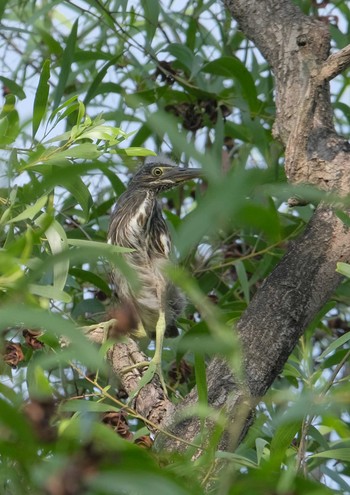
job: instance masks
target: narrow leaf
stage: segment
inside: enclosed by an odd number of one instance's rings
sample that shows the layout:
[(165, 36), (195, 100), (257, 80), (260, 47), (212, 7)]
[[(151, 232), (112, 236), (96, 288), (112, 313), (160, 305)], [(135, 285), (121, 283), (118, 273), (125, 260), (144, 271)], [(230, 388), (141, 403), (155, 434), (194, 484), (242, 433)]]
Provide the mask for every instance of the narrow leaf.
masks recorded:
[(90, 209), (93, 203), (92, 197), (88, 188), (81, 178), (79, 177), (72, 178), (71, 176), (67, 176), (67, 180), (60, 180), (61, 184), (70, 192), (82, 209), (84, 219), (86, 222), (89, 218)]
[(345, 276), (349, 278), (350, 278), (350, 265), (346, 263), (342, 262), (338, 262), (337, 265), (336, 271)]
[(18, 85), (18, 84), (11, 80), (3, 76), (0, 76), (0, 81), (2, 81), (3, 85), (9, 89), (11, 93), (18, 97), (21, 100), (26, 98), (26, 95), (21, 86)]
[[(77, 101), (78, 97), (79, 96), (75, 95), (74, 96), (70, 98), (63, 103), (54, 110), (51, 114), (49, 118), (49, 122), (53, 122), (51, 121), (64, 109), (68, 110), (66, 109), (73, 107), (73, 112), (78, 107), (78, 103)], [(58, 122), (62, 119), (62, 115), (59, 115), (57, 121)]]
[(348, 446), (347, 448), (343, 448), (333, 449), (319, 453), (315, 454), (309, 456), (309, 458), (323, 458), (341, 461), (349, 462), (350, 460), (350, 449)]
[(97, 248), (102, 250), (100, 251), (104, 251), (112, 253), (127, 252), (131, 252), (134, 250), (132, 249), (123, 247), (100, 242), (86, 240), (78, 239), (68, 239), (68, 244), (75, 246), (90, 248)]
[(241, 60), (235, 57), (224, 56), (212, 61), (205, 65), (202, 69), (203, 72), (231, 79), (232, 78), (236, 79), (240, 84), (243, 93), (250, 107), (251, 111), (257, 112), (260, 106), (260, 104), (257, 98), (257, 93), (254, 81), (251, 75)]
[(194, 358), (194, 363), (196, 383), (198, 392), (198, 399), (201, 404), (208, 404), (208, 394), (207, 390), (206, 371), (205, 359), (203, 355), (199, 353), (195, 353)]
[(47, 201), (47, 196), (42, 196), (44, 197), (39, 198), (37, 202), (33, 205), (32, 206), (28, 206), (24, 211), (15, 217), (8, 221), (8, 223), (12, 223), (17, 222), (28, 219), (33, 219), (36, 214), (44, 207)]
[(124, 151), (127, 156), (136, 157), (155, 156), (156, 156), (156, 153), (152, 151), (145, 148), (139, 147), (127, 147), (129, 148), (124, 148), (122, 151), (123, 153)]
[(250, 300), (249, 284), (246, 271), (243, 262), (239, 261), (238, 261), (236, 262), (235, 263), (235, 267), (237, 275), (243, 291), (244, 297), (246, 303), (249, 304)]
[(74, 277), (83, 281), (91, 284), (98, 288), (102, 291), (108, 296), (111, 294), (111, 290), (109, 286), (106, 281), (101, 278), (101, 277), (90, 271), (77, 268), (70, 268), (70, 274)]
[(160, 12), (160, 5), (158, 0), (141, 0), (142, 6), (144, 10), (145, 19), (146, 39), (146, 45), (148, 48), (151, 44), (158, 26), (158, 19)]
[(48, 82), (50, 75), (50, 61), (46, 60), (43, 65), (43, 66), (34, 100), (33, 114), (32, 129), (32, 137), (34, 138), (46, 111), (49, 92), (49, 86)]
[(270, 446), (271, 456), (271, 461), (279, 467), (285, 456), (286, 451), (290, 446), (296, 434), (300, 428), (300, 421), (293, 421), (295, 422), (285, 423), (281, 424), (277, 429), (274, 435)]
[(112, 411), (119, 412), (121, 408), (118, 408), (110, 404), (105, 404), (101, 402), (82, 400), (73, 399), (63, 403), (60, 407), (60, 411), (65, 412), (99, 412), (99, 413)]
[(338, 348), (342, 346), (350, 340), (350, 333), (346, 333), (331, 343), (318, 358), (318, 362), (319, 361), (323, 360), (326, 356)]
[(173, 43), (168, 45), (167, 50), (170, 54), (174, 56), (181, 64), (191, 72), (193, 67), (194, 61), (194, 55), (192, 51), (186, 46), (182, 44), (178, 43)]
[(84, 99), (84, 103), (86, 106), (97, 93), (98, 95), (98, 90), (107, 72), (110, 67), (116, 65), (117, 62), (120, 58), (122, 54), (119, 54), (107, 62), (98, 72), (91, 84)]
[(54, 109), (58, 107), (65, 90), (66, 84), (68, 80), (71, 69), (71, 65), (74, 59), (75, 48), (77, 39), (78, 19), (74, 22), (71, 32), (68, 38), (66, 47), (64, 51), (63, 56), (60, 73), (55, 95), (53, 107)]
[[(66, 234), (62, 226), (55, 220), (54, 220), (46, 232), (46, 237), (49, 243), (52, 254), (57, 254), (67, 249), (68, 249), (68, 244)], [(57, 263), (55, 263), (53, 270), (54, 276), (53, 284), (56, 290), (62, 291), (65, 286), (68, 274), (69, 266), (69, 259), (62, 259)]]
[(43, 298), (48, 299), (52, 299), (57, 301), (61, 301), (67, 303), (71, 302), (71, 296), (65, 292), (59, 289), (54, 286), (33, 284), (29, 284), (29, 288), (31, 293)]

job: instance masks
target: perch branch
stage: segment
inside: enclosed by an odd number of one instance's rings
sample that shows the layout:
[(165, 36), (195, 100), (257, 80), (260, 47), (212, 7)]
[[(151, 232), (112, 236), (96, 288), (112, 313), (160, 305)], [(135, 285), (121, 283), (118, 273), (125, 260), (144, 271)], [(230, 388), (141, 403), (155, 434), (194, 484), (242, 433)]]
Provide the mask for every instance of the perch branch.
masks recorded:
[(325, 80), (329, 81), (333, 79), (340, 74), (350, 66), (350, 45), (348, 45), (342, 49), (334, 54), (330, 55), (323, 65), (319, 73), (318, 78), (321, 84)]
[[(145, 369), (135, 368), (123, 373), (124, 369), (134, 365), (148, 360), (147, 356), (139, 350), (137, 343), (130, 338), (124, 338), (122, 342), (114, 343), (107, 353), (107, 358), (111, 366), (113, 372), (119, 379), (121, 384), (121, 388), (130, 396), (137, 387)], [(164, 394), (162, 387), (156, 374), (151, 381), (141, 389), (132, 404), (137, 414), (145, 418), (151, 423), (160, 427), (169, 421), (169, 417), (173, 414), (174, 406)], [(116, 320), (111, 320), (94, 326), (81, 327), (81, 330), (91, 342), (98, 344), (102, 344), (106, 338), (116, 325)]]

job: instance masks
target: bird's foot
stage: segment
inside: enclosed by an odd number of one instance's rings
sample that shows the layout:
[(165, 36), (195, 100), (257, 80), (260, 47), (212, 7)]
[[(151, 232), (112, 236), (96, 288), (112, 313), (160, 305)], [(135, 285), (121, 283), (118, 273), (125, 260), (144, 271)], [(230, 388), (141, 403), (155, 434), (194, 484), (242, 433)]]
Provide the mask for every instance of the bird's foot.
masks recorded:
[(117, 319), (112, 319), (110, 320), (92, 325), (80, 327), (84, 334), (89, 338), (89, 334), (95, 334), (94, 341), (103, 344), (105, 343), (110, 335), (111, 331), (116, 327), (117, 323)]
[(141, 362), (123, 369), (122, 372), (123, 374), (137, 368), (148, 368), (143, 374), (140, 380), (136, 389), (129, 395), (128, 404), (135, 398), (143, 387), (153, 380), (154, 375), (157, 375), (163, 390), (165, 397), (168, 397), (167, 390), (161, 367), (161, 364), (152, 359), (151, 361)]

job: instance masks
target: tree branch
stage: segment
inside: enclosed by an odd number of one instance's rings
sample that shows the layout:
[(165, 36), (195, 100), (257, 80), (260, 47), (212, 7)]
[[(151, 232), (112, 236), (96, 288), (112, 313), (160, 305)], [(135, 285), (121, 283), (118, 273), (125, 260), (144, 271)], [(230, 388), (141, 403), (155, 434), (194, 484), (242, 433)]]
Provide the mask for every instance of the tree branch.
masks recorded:
[[(244, 386), (235, 378), (225, 362), (217, 358), (210, 363), (207, 372), (209, 405), (217, 409), (225, 407), (228, 423), (220, 445), (221, 449), (230, 450), (243, 438), (252, 420), (252, 411), (256, 403), (266, 392), (280, 372), (300, 337), (330, 297), (342, 279), (335, 269), (337, 261), (350, 261), (350, 231), (337, 217), (331, 207), (320, 205), (303, 235), (289, 245), (286, 255), (258, 291), (236, 327), (242, 344), (244, 369), (247, 382)], [(304, 16), (292, 2), (287, 0), (226, 0), (225, 4), (248, 38), (252, 39), (270, 64), (276, 80), (276, 111), (275, 134), (286, 146), (286, 170), (292, 182), (310, 182), (320, 187), (345, 194), (350, 190), (349, 148), (343, 138), (335, 134), (332, 121), (333, 117), (327, 81), (348, 64), (349, 56), (348, 49), (328, 58), (330, 46), (328, 28), (316, 20)], [(197, 417), (175, 421), (168, 427), (172, 433), (190, 441), (201, 432), (201, 424)], [(183, 450), (182, 446), (159, 434), (155, 446), (171, 450)], [(176, 411), (180, 411), (199, 400), (194, 389)], [(210, 432), (211, 422), (207, 421), (206, 427)]]
[[(143, 363), (148, 360), (147, 356), (139, 350), (137, 343), (132, 338), (123, 338), (124, 342), (119, 342), (113, 345), (109, 350), (107, 354), (107, 358), (111, 366), (112, 371), (119, 379), (122, 388), (129, 396), (138, 388), (139, 382), (143, 375), (145, 368), (134, 368), (124, 373), (125, 369), (139, 363)], [(156, 374), (150, 382), (143, 387), (138, 394), (131, 405), (139, 415), (145, 418), (151, 423), (161, 428), (169, 419), (174, 413), (175, 407), (164, 394), (162, 387)], [(88, 339), (97, 344), (102, 344), (106, 338), (112, 333), (113, 335), (113, 329), (116, 325), (116, 320), (113, 320), (89, 327), (82, 327), (81, 329)]]
[(340, 74), (350, 66), (350, 45), (348, 45), (338, 52), (330, 55), (324, 64), (319, 73), (319, 78), (321, 81), (325, 80), (329, 81), (329, 80), (333, 79)]

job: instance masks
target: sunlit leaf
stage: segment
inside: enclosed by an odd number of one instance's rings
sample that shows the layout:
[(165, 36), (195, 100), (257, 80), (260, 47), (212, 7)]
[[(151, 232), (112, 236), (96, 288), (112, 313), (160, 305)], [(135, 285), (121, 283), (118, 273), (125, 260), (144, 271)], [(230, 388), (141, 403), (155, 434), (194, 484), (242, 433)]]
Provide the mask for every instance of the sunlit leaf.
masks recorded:
[(156, 156), (156, 154), (154, 151), (143, 148), (137, 147), (131, 147), (129, 148), (123, 148), (122, 152), (125, 152), (127, 156), (134, 156), (138, 157), (151, 156)]

